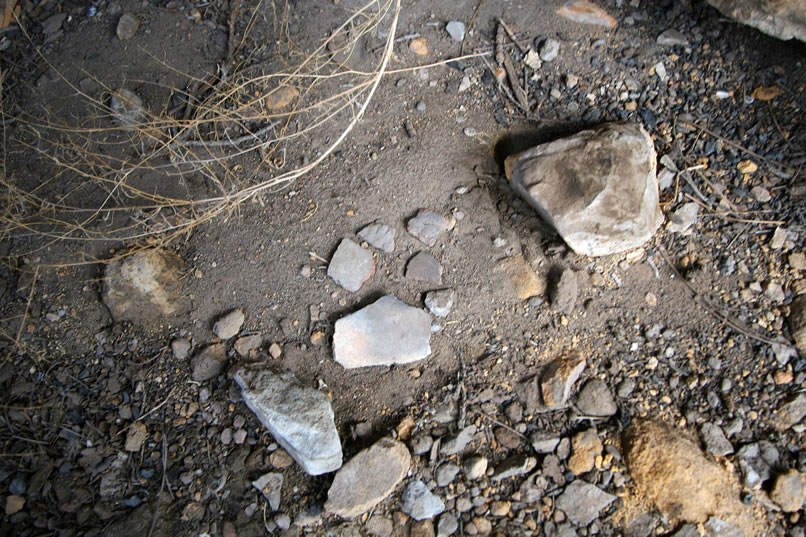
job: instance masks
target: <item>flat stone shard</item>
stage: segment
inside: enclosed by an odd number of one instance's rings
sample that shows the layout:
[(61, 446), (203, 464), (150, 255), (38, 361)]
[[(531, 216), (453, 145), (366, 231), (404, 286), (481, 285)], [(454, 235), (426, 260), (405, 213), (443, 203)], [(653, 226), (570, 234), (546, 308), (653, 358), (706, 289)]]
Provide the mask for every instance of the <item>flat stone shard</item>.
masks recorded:
[(367, 512), (389, 495), (408, 473), (412, 457), (405, 445), (398, 441), (385, 437), (369, 448), (361, 451), (338, 471), (328, 492), (328, 499), (325, 505), (325, 509), (344, 518), (352, 518)]
[(442, 513), (445, 508), (444, 504), (440, 498), (432, 493), (422, 481), (411, 481), (401, 497), (401, 510), (416, 520), (424, 520), (432, 518)]
[(431, 317), (423, 310), (409, 306), (392, 295), (387, 295), (366, 307), (337, 321), (333, 338), (334, 359), (346, 368), (386, 365), (404, 364), (423, 359), (430, 355)]
[(227, 363), (226, 350), (226, 345), (223, 343), (215, 343), (207, 346), (194, 356), (191, 361), (191, 379), (197, 382), (203, 382), (216, 377), (223, 371)]
[(291, 373), (279, 375), (257, 365), (241, 367), (234, 375), (234, 379), (241, 388), (244, 401), (271, 433), (277, 441), (302, 467), (310, 475), (319, 475), (337, 470), (342, 464), (341, 445), (334, 421), (334, 415), (327, 395), (317, 390), (301, 385)]
[(358, 237), (365, 241), (372, 246), (387, 253), (393, 252), (395, 248), (395, 231), (385, 224), (379, 223), (373, 223), (361, 229), (358, 233)]
[(540, 378), (542, 401), (544, 405), (550, 408), (560, 408), (566, 405), (573, 385), (585, 369), (586, 362), (580, 353), (574, 352), (565, 356), (555, 359), (543, 371)]
[(429, 292), (426, 294), (425, 301), (426, 306), (432, 314), (438, 317), (447, 317), (452, 309), (454, 302), (455, 292), (451, 289), (444, 289)]
[(351, 292), (357, 292), (366, 281), (375, 273), (375, 264), (371, 253), (354, 242), (348, 239), (343, 239), (333, 256), (328, 266), (328, 274), (338, 285)]
[(588, 525), (598, 516), (599, 512), (616, 500), (616, 496), (606, 493), (597, 487), (582, 480), (578, 479), (567, 486), (564, 491), (557, 499), (556, 504), (559, 509), (563, 511), (571, 522), (581, 525)]
[(213, 326), (213, 331), (216, 336), (223, 340), (229, 339), (237, 335), (245, 320), (245, 315), (242, 309), (235, 309), (221, 317)]
[(656, 155), (650, 135), (637, 123), (619, 122), (580, 132), (573, 136), (536, 146), (521, 153), (509, 156), (505, 163), (506, 173), (516, 191), (549, 223), (553, 226), (571, 248), (580, 255), (595, 256), (610, 255), (639, 247), (650, 239), (664, 219), (659, 206), (656, 173)]
[(184, 266), (182, 259), (174, 251), (154, 248), (140, 251), (112, 262), (106, 267), (103, 284), (103, 300), (116, 321), (127, 320), (140, 325), (148, 325), (154, 322), (156, 318), (177, 313), (180, 309), (179, 299), (181, 292), (180, 273)]
[(412, 257), (406, 267), (406, 277), (414, 280), (437, 284), (442, 284), (442, 273), (443, 269), (438, 260), (433, 255), (428, 252), (421, 251)]
[(258, 480), (252, 482), (252, 486), (261, 492), (269, 504), (273, 511), (277, 511), (280, 505), (283, 481), (283, 474), (274, 472), (263, 474)]
[(430, 247), (434, 246), (438, 237), (441, 232), (449, 227), (449, 222), (445, 217), (432, 211), (421, 209), (417, 215), (408, 221), (407, 226), (409, 233)]
[(717, 9), (727, 16), (777, 38), (784, 40), (795, 38), (806, 42), (806, 6), (802, 0), (708, 0), (709, 4)]

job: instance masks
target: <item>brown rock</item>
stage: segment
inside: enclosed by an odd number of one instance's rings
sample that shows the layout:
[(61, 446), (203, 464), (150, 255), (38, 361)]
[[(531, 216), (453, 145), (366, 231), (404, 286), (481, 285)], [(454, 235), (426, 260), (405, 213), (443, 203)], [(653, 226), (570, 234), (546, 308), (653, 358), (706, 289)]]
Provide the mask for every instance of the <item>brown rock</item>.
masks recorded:
[(773, 417), (773, 425), (780, 431), (784, 431), (790, 428), (802, 420), (806, 414), (806, 394), (801, 393), (796, 396), (791, 397), (785, 400), (776, 410)]
[(274, 467), (279, 469), (288, 467), (293, 463), (293, 459), (284, 449), (280, 448), (270, 454), (269, 461)]
[(412, 537), (434, 537), (435, 535), (433, 523), (430, 519), (426, 519), (428, 520), (416, 521), (411, 525), (409, 536)]
[(292, 86), (283, 86), (272, 90), (265, 98), (265, 104), (270, 110), (275, 111), (283, 109), (290, 105), (291, 103), (299, 94), (298, 90)]
[(181, 519), (184, 521), (198, 521), (204, 518), (205, 511), (205, 507), (202, 503), (196, 502), (189, 502), (185, 507), (182, 512)]
[(146, 427), (144, 423), (138, 421), (132, 424), (128, 431), (125, 443), (124, 450), (131, 452), (135, 452), (139, 451), (148, 436)]
[(602, 453), (603, 449), (603, 445), (595, 428), (590, 428), (575, 435), (572, 440), (572, 453), (568, 463), (568, 467), (576, 476), (587, 472), (594, 468), (596, 457)]
[(25, 504), (25, 498), (17, 495), (9, 495), (6, 499), (5, 513), (8, 516), (12, 515), (22, 510)]
[(493, 501), (490, 505), (490, 515), (497, 517), (503, 517), (508, 515), (511, 509), (511, 503), (508, 501)]
[(498, 269), (504, 272), (507, 276), (514, 295), (521, 300), (526, 300), (532, 297), (544, 294), (546, 290), (546, 283), (544, 279), (539, 278), (525, 259), (521, 256), (513, 256), (505, 259), (498, 265)]
[(557, 14), (576, 22), (595, 25), (604, 26), (608, 28), (614, 28), (617, 23), (616, 19), (610, 15), (607, 11), (587, 0), (572, 0), (565, 3), (562, 7), (557, 10)]
[(494, 432), (495, 437), (498, 443), (503, 447), (507, 449), (514, 449), (518, 447), (520, 443), (520, 435), (508, 428), (504, 427), (497, 427)]
[(586, 362), (583, 356), (578, 352), (574, 351), (551, 362), (544, 370), (541, 375), (541, 392), (543, 404), (551, 408), (563, 407), (567, 402), (573, 385), (585, 369)]
[(476, 517), (471, 521), (475, 526), (477, 530), (479, 535), (485, 535), (489, 534), (492, 530), (492, 525), (490, 521), (485, 518), (480, 517)]
[(788, 512), (796, 512), (802, 507), (806, 497), (806, 475), (794, 469), (790, 470), (778, 476), (775, 482), (771, 495), (771, 499), (780, 506), (783, 511)]
[(223, 343), (214, 343), (206, 347), (195, 356), (191, 361), (191, 377), (193, 381), (200, 382), (207, 381), (219, 375), (223, 370), (227, 362), (226, 351), (226, 345)]
[(233, 346), (238, 354), (243, 357), (248, 357), (251, 351), (256, 350), (263, 344), (263, 336), (259, 334), (238, 337)]

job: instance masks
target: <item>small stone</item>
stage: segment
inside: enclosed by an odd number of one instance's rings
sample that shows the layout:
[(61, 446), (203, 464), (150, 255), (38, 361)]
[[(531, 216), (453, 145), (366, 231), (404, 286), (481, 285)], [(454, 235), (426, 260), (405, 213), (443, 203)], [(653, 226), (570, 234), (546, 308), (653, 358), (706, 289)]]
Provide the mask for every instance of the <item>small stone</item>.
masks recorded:
[(444, 487), (453, 482), (460, 470), (459, 466), (453, 463), (445, 463), (438, 468), (435, 475), (437, 486)]
[(806, 254), (802, 252), (797, 252), (789, 255), (788, 261), (790, 266), (793, 270), (801, 271), (806, 270)]
[(365, 527), (366, 531), (371, 535), (378, 537), (391, 537), (393, 530), (393, 523), (387, 518), (380, 515), (374, 515), (366, 522)]
[(792, 513), (799, 511), (806, 499), (806, 475), (794, 469), (788, 471), (778, 475), (772, 490), (770, 497), (783, 511)]
[(434, 533), (433, 522), (430, 520), (421, 520), (423, 521), (412, 522), (409, 532), (409, 537), (434, 537)]
[(592, 379), (586, 383), (580, 391), (577, 401), (577, 406), (582, 413), (586, 415), (600, 417), (608, 417), (616, 414), (618, 408), (606, 383), (598, 379)]
[(553, 452), (560, 442), (560, 436), (552, 433), (538, 432), (534, 432), (530, 439), (533, 449), (540, 454), (548, 454)]
[(569, 397), (573, 385), (585, 369), (586, 361), (579, 352), (573, 352), (565, 356), (556, 359), (546, 366), (540, 377), (540, 384), (543, 403), (550, 408), (560, 408), (565, 406)]
[(744, 531), (739, 527), (729, 523), (717, 517), (711, 516), (704, 525), (708, 537), (746, 537)]
[(575, 435), (571, 441), (572, 449), (572, 453), (568, 463), (568, 467), (576, 476), (587, 472), (594, 468), (595, 460), (603, 451), (603, 445), (595, 428), (590, 428)]
[(461, 42), (465, 39), (465, 31), (466, 31), (464, 23), (457, 21), (450, 21), (446, 26), (446, 30), (450, 36), (454, 41)]
[(183, 521), (187, 521), (192, 522), (199, 521), (203, 519), (205, 514), (205, 508), (204, 504), (197, 502), (189, 502), (184, 508), (182, 512), (181, 519)]
[(509, 457), (500, 463), (494, 470), (491, 480), (495, 482), (514, 477), (523, 475), (531, 471), (536, 466), (537, 462), (535, 458), (518, 454)]
[[(469, 76), (465, 75), (462, 79), (461, 81), (458, 89), (459, 93), (462, 93), (466, 91), (472, 87), (473, 83)], [(457, 218), (458, 220), (458, 215)]]
[(761, 203), (765, 203), (769, 202), (772, 198), (770, 192), (766, 188), (759, 186), (754, 186), (750, 191), (751, 196), (757, 201)]
[(451, 513), (445, 513), (440, 516), (437, 528), (437, 537), (448, 537), (456, 532), (458, 528), (458, 521), (455, 515)]
[(579, 81), (579, 77), (573, 74), (567, 74), (565, 78), (566, 83), (566, 87), (569, 89), (573, 89), (574, 88), (578, 85)]
[(138, 452), (141, 448), (148, 436), (147, 430), (145, 425), (143, 422), (137, 421), (128, 429), (126, 440), (124, 449), (129, 452)]
[(251, 482), (252, 486), (262, 493), (268, 503), (273, 511), (279, 510), (282, 493), (282, 487), (284, 478), (282, 473), (269, 472), (263, 475), (258, 480)]
[(607, 28), (614, 28), (618, 22), (606, 11), (588, 0), (570, 0), (555, 12), (568, 19), (579, 23), (603, 26)]
[(275, 359), (279, 359), (282, 355), (282, 348), (278, 343), (274, 342), (269, 346), (269, 354)]
[(409, 261), (406, 267), (406, 277), (415, 280), (438, 284), (442, 284), (442, 267), (437, 259), (430, 252), (421, 251), (413, 256)]
[(271, 90), (263, 99), (265, 106), (272, 111), (279, 111), (284, 109), (290, 105), (295, 98), (299, 96), (299, 90), (293, 86), (283, 85)]
[(182, 360), (186, 359), (190, 352), (191, 346), (190, 342), (187, 339), (179, 337), (181, 338), (176, 338), (171, 341), (171, 347), (172, 353), (176, 359)]
[(779, 406), (774, 415), (773, 420), (773, 425), (780, 431), (788, 430), (801, 421), (806, 414), (806, 393), (799, 393), (796, 397), (787, 399), (784, 403)]
[(704, 423), (700, 429), (700, 435), (707, 452), (717, 456), (726, 456), (734, 452), (733, 446), (727, 439), (724, 433), (720, 427), (711, 423)]
[(660, 34), (656, 40), (657, 44), (664, 46), (688, 46), (688, 41), (684, 34), (674, 29), (668, 29)]
[(486, 473), (488, 466), (488, 459), (483, 456), (474, 456), (467, 459), (463, 464), (465, 476), (468, 480), (476, 480), (482, 478)]
[(227, 340), (237, 335), (245, 320), (245, 315), (242, 309), (235, 309), (222, 317), (214, 324), (213, 331), (216, 336), (223, 340)]
[(486, 535), (492, 532), (492, 525), (490, 521), (484, 518), (480, 517), (476, 517), (472, 519), (472, 524), (476, 527), (477, 534), (482, 535)]
[(207, 346), (194, 356), (191, 362), (191, 379), (197, 382), (203, 382), (216, 377), (223, 371), (227, 362), (226, 351), (226, 345), (223, 343), (215, 343)]
[(412, 40), (409, 46), (412, 52), (419, 56), (424, 56), (428, 55), (428, 50), (427, 43), (425, 39), (420, 37)]
[(577, 295), (579, 292), (579, 284), (577, 281), (577, 276), (573, 269), (567, 268), (562, 272), (559, 279), (551, 294), (551, 303), (554, 309), (570, 315), (574, 310), (574, 305), (576, 305)]
[(523, 405), (516, 401), (511, 403), (507, 406), (505, 410), (505, 414), (509, 420), (511, 424), (516, 424), (522, 420), (523, 414)]
[(311, 333), (310, 341), (312, 345), (317, 346), (321, 346), (325, 341), (325, 333), (320, 330), (316, 330)]
[(282, 531), (289, 530), (291, 523), (290, 515), (283, 513), (275, 517), (274, 521), (278, 528)]
[(434, 246), (439, 234), (449, 228), (449, 222), (443, 216), (432, 211), (421, 209), (417, 215), (408, 221), (407, 228), (409, 233), (430, 247)]
[(464, 428), (454, 436), (449, 438), (442, 442), (440, 452), (444, 456), (450, 456), (462, 452), (473, 439), (478, 428), (474, 425), (469, 425)]
[(764, 291), (764, 295), (772, 301), (781, 304), (785, 299), (785, 295), (782, 287), (780, 283), (776, 282), (769, 282), (766, 287)]
[(421, 101), (420, 101), (416, 104), (415, 109), (419, 112), (423, 112), (426, 110), (426, 106), (425, 102)]
[(12, 495), (7, 496), (6, 500), (5, 513), (8, 516), (12, 515), (22, 510), (26, 502), (25, 498), (17, 495)]
[(661, 81), (665, 81), (667, 78), (667, 72), (665, 66), (662, 62), (658, 62), (654, 65), (654, 69), (656, 74)]
[(263, 336), (260, 334), (255, 334), (253, 335), (244, 336), (237, 339), (234, 344), (234, 348), (239, 355), (243, 357), (248, 357), (252, 351), (257, 350), (263, 343)]
[(497, 517), (502, 517), (506, 516), (510, 513), (511, 507), (511, 503), (508, 501), (493, 501), (490, 505), (490, 515)]
[(372, 246), (387, 253), (393, 252), (395, 248), (395, 231), (385, 224), (379, 223), (374, 223), (365, 227), (358, 232), (357, 236)]
[(542, 61), (539, 53), (534, 50), (530, 48), (527, 53), (523, 60), (526, 65), (533, 70), (536, 71), (540, 70), (542, 66)]
[(802, 353), (806, 353), (806, 295), (799, 295), (794, 299), (790, 305), (790, 312), (787, 321), (790, 331), (797, 347)]
[(432, 314), (438, 317), (447, 317), (451, 310), (454, 302), (455, 292), (451, 289), (446, 289), (442, 290), (432, 291), (426, 294), (425, 301), (425, 305)]
[(670, 217), (669, 223), (667, 225), (667, 229), (669, 232), (686, 234), (696, 222), (699, 210), (699, 205), (693, 202), (689, 202), (678, 208)]
[(497, 442), (503, 447), (507, 449), (516, 449), (520, 443), (520, 436), (514, 431), (505, 427), (498, 427), (493, 431)]
[(333, 256), (328, 266), (328, 274), (338, 285), (351, 292), (356, 292), (375, 272), (375, 263), (371, 253), (354, 242), (348, 239), (343, 239)]
[(333, 338), (334, 359), (345, 368), (351, 368), (382, 365), (404, 364), (423, 359), (430, 355), (431, 317), (424, 311), (407, 305), (392, 295), (387, 295), (370, 305), (337, 321)]
[(570, 521), (576, 524), (583, 525), (590, 524), (599, 514), (606, 507), (616, 500), (616, 496), (611, 495), (592, 485), (578, 478), (567, 486), (563, 492), (556, 500), (556, 506), (563, 511)]
[(775, 453), (772, 457), (768, 450), (761, 451), (762, 443), (758, 442), (742, 446), (735, 455), (735, 459), (738, 463), (743, 475), (743, 484), (747, 489), (752, 490), (760, 488), (763, 482), (767, 481), (771, 476), (771, 468), (777, 464), (779, 454)]
[(560, 50), (560, 43), (557, 39), (549, 38), (543, 41), (540, 47), (539, 54), (542, 61), (550, 62), (557, 58)]
[(430, 452), (432, 446), (434, 442), (432, 437), (428, 434), (423, 433), (417, 435), (414, 439), (412, 443), (412, 450), (415, 455), (423, 455)]
[(632, 378), (628, 378), (619, 383), (617, 390), (617, 396), (620, 398), (626, 398), (630, 396), (635, 389), (636, 381)]
[(522, 255), (507, 257), (507, 258), (500, 262), (497, 268), (506, 274), (513, 294), (520, 300), (527, 300), (536, 296), (543, 295), (546, 290), (546, 282), (537, 276), (537, 275)]
[(385, 499), (408, 473), (411, 461), (411, 457), (407, 448), (401, 442), (388, 438), (384, 438), (375, 443), (372, 447), (359, 452), (338, 471), (329, 490), (325, 509), (344, 518), (352, 518), (363, 514)]
[(131, 39), (135, 34), (139, 28), (140, 22), (139, 18), (134, 14), (127, 12), (122, 15), (119, 20), (116, 29), (116, 34), (119, 40), (123, 41)]
[(440, 498), (429, 491), (425, 484), (422, 481), (416, 480), (409, 483), (401, 498), (401, 510), (416, 520), (423, 520), (432, 518), (443, 512), (445, 508), (444, 504)]
[(234, 379), (241, 388), (244, 402), (253, 411), (279, 444), (296, 460), (309, 475), (319, 475), (337, 470), (342, 464), (341, 443), (335, 426), (333, 411), (326, 395), (321, 391), (301, 385), (291, 373), (278, 375), (256, 364), (243, 366), (235, 372)]
[(286, 450), (282, 449), (277, 449), (273, 451), (269, 457), (269, 461), (272, 466), (279, 469), (286, 468), (293, 464), (293, 459)]

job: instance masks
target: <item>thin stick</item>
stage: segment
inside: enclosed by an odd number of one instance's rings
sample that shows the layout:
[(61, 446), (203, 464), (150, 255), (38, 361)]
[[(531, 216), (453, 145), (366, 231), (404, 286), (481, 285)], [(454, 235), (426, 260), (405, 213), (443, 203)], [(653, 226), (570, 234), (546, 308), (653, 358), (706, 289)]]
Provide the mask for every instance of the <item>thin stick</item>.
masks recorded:
[(522, 46), (517, 38), (514, 34), (508, 27), (504, 21), (500, 18), (497, 18), (498, 22), (504, 29), (510, 39), (518, 48), (523, 54), (527, 54), (527, 49)]
[(516, 434), (522, 438), (526, 439), (527, 437), (519, 432), (513, 428), (484, 413), (479, 413), (483, 418), (487, 419), (500, 426)]
[(476, 7), (468, 24), (466, 33), (465, 34), (465, 38), (462, 43), (460, 50), (460, 55), (464, 55), (464, 49), (471, 30), (473, 26), (475, 20), (484, 1), (485, 0), (479, 0), (479, 1)]

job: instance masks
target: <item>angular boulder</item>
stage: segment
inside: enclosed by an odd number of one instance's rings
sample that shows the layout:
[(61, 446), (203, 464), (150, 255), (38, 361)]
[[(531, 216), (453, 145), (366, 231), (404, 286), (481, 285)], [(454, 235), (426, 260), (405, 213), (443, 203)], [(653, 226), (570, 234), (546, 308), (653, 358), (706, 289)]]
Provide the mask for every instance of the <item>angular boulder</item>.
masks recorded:
[(340, 440), (334, 422), (334, 416), (328, 397), (318, 390), (301, 385), (291, 373), (276, 374), (258, 365), (248, 365), (240, 368), (234, 375), (234, 379), (241, 388), (244, 401), (271, 433), (277, 441), (303, 468), (310, 475), (318, 475), (338, 470), (342, 464), (342, 453)]
[(580, 255), (595, 256), (609, 255), (636, 248), (650, 239), (664, 219), (659, 206), (655, 150), (650, 136), (640, 125), (627, 122), (617, 122), (534, 147), (506, 158), (506, 174), (516, 192), (535, 208), (542, 218), (552, 225), (572, 249)]
[(103, 300), (115, 321), (127, 320), (140, 325), (151, 325), (157, 318), (178, 313), (180, 309), (181, 282), (180, 278), (184, 263), (178, 254), (170, 250), (150, 248), (117, 259), (106, 266), (103, 282)]
[(328, 499), (325, 505), (325, 509), (344, 518), (352, 518), (367, 512), (389, 495), (408, 473), (411, 460), (410, 453), (404, 444), (390, 438), (383, 438), (372, 446), (358, 453), (338, 471), (328, 492)]
[(802, 0), (708, 0), (709, 4), (717, 9), (725, 15), (774, 37), (784, 40), (795, 38), (806, 42), (806, 3)]
[(409, 306), (392, 295), (387, 295), (366, 307), (337, 321), (333, 338), (333, 350), (335, 360), (346, 368), (384, 365), (405, 364), (425, 358), (430, 354), (431, 317), (421, 309)]

